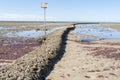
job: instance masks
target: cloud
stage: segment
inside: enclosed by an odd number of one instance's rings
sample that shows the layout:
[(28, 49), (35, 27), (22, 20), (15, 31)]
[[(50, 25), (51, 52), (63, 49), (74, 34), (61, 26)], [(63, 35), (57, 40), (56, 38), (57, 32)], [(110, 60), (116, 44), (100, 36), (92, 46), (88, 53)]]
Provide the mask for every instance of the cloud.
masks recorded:
[[(29, 15), (19, 14), (9, 13), (11, 14), (6, 13), (4, 14), (0, 14), (0, 21), (43, 21), (44, 17), (43, 19), (43, 16), (37, 15)], [(51, 16), (47, 16), (47, 20), (50, 21), (56, 20), (56, 18)]]

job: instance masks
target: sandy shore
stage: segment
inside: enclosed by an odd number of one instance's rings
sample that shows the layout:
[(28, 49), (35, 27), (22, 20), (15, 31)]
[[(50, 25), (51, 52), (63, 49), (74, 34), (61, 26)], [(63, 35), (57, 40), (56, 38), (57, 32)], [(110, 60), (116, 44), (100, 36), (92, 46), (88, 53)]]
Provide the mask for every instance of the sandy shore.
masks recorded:
[(62, 59), (55, 65), (53, 70), (50, 74), (46, 79), (47, 80), (120, 80), (120, 45), (119, 47), (120, 41), (106, 41), (104, 40), (100, 42), (91, 43), (79, 42), (75, 36), (76, 35), (70, 34), (69, 34), (66, 47), (65, 53)]

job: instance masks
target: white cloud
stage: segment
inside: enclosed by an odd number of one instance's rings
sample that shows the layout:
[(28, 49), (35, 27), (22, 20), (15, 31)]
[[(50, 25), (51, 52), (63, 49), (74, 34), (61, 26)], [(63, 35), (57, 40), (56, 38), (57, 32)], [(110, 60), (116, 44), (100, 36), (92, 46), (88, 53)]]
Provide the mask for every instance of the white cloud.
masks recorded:
[[(29, 15), (17, 14), (9, 13), (11, 14), (6, 13), (4, 14), (0, 14), (0, 21), (42, 21), (43, 20), (43, 16), (37, 15)], [(56, 20), (56, 18), (51, 16), (47, 16), (47, 20), (49, 21)]]

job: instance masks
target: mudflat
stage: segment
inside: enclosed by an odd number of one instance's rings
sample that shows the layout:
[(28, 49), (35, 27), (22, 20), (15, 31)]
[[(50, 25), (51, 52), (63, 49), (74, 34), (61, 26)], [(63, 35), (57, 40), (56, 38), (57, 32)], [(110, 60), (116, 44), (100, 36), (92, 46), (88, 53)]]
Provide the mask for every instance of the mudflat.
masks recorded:
[(120, 41), (118, 40), (103, 40), (99, 42), (91, 42), (93, 43), (85, 42), (80, 42), (76, 37), (76, 36), (71, 33), (71, 34), (68, 35), (68, 38), (66, 47), (65, 51), (66, 51), (62, 59), (55, 65), (53, 70), (50, 74), (46, 79), (47, 80), (120, 80), (120, 46)]
[[(8, 63), (11, 63), (18, 58), (19, 58), (28, 53), (34, 50), (40, 46), (41, 46), (41, 45), (38, 40), (41, 36), (41, 32), (42, 33), (44, 34), (45, 26), (44, 28), (44, 23), (42, 22), (19, 22), (15, 21), (17, 22), (0, 22), (0, 66), (5, 65)], [(46, 29), (49, 31), (50, 30), (64, 26), (69, 24), (71, 23), (49, 23), (51, 22), (47, 23)], [(36, 32), (39, 37), (35, 38), (34, 37), (30, 37), (32, 34), (32, 36), (36, 36), (35, 34)], [(18, 34), (19, 32), (20, 36), (16, 34)], [(24, 36), (25, 35), (27, 36)]]

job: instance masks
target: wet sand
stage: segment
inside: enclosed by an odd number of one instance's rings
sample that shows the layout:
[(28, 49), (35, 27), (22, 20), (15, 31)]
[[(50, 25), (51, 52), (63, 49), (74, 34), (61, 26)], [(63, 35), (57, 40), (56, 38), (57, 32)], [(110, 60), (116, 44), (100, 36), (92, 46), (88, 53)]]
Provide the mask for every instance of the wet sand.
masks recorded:
[[(37, 30), (44, 30), (44, 23), (43, 22), (34, 22), (34, 21), (33, 22), (31, 21), (31, 22), (28, 21), (28, 22), (26, 21), (26, 22), (23, 21), (23, 22), (22, 21), (13, 21), (13, 22), (10, 22), (8, 21), (8, 22), (0, 22), (0, 26), (2, 26), (2, 27), (18, 27), (18, 26), (22, 26), (23, 28), (22, 29), (19, 29), (19, 28), (18, 29), (16, 28), (17, 31), (23, 31), (23, 30), (33, 30), (34, 29), (34, 30), (37, 29)], [(65, 26), (65, 25), (68, 25), (73, 23), (65, 23), (66, 22), (62, 23), (62, 22), (49, 22), (46, 24), (46, 27), (47, 29), (51, 29), (56, 27), (59, 27), (59, 26)], [(25, 28), (24, 28), (25, 27)]]
[(118, 40), (103, 40), (99, 42), (87, 43), (89, 42), (81, 42), (78, 40), (77, 39), (75, 35), (71, 34), (69, 34), (66, 47), (65, 53), (62, 59), (56, 64), (55, 65), (53, 70), (50, 74), (46, 79), (47, 80), (120, 80), (120, 46), (119, 47), (120, 41)]
[(103, 27), (109, 28), (118, 29), (116, 30), (120, 31), (120, 24), (112, 24), (109, 26), (105, 26)]

